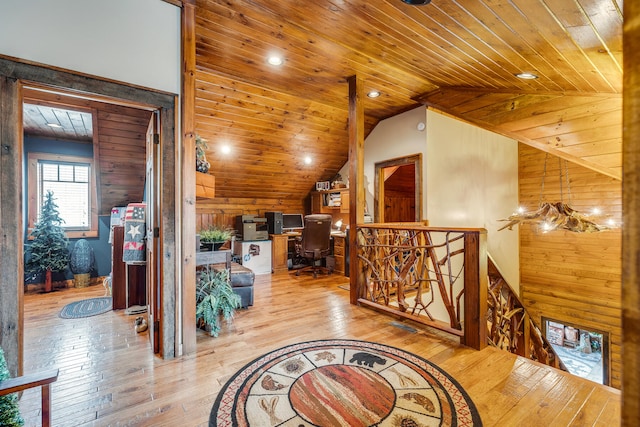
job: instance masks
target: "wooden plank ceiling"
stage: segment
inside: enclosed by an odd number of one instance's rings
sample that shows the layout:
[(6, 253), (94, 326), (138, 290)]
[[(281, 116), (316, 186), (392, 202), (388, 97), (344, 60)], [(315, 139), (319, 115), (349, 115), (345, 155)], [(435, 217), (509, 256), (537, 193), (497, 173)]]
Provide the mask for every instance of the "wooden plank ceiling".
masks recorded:
[[(365, 91), (376, 90), (382, 94), (376, 99), (364, 99), (367, 134), (379, 121), (423, 104), (467, 121), (508, 136), (614, 178), (621, 179), (622, 87), (622, 0), (434, 0), (427, 6), (410, 6), (399, 0), (317, 0), (309, 3), (290, 0), (196, 0), (197, 91), (196, 95), (197, 133), (208, 141), (207, 157), (212, 166), (210, 173), (216, 176), (216, 197), (230, 199), (271, 199), (303, 200), (317, 181), (330, 180), (348, 160), (348, 102), (346, 77), (356, 74), (364, 81)], [(71, 139), (90, 140), (91, 129), (78, 129), (72, 115), (40, 104), (25, 107), (25, 131), (60, 139), (60, 130), (42, 124), (50, 114), (68, 124)], [(268, 55), (281, 54), (285, 63), (278, 67), (267, 64)], [(539, 77), (533, 80), (521, 80), (515, 74), (528, 71)], [(225, 145), (231, 149), (229, 154), (222, 152)], [(313, 163), (304, 163), (307, 155)]]
[[(196, 0), (197, 92), (196, 96), (197, 132), (208, 141), (207, 156), (216, 179), (216, 198), (304, 198), (317, 181), (331, 179), (347, 160), (347, 77), (356, 74), (364, 81), (365, 91), (378, 90), (382, 96), (364, 101), (367, 134), (379, 121), (423, 104), (511, 137), (610, 176), (621, 178), (622, 0), (434, 0), (427, 6), (410, 6), (399, 0), (320, 0), (309, 2), (286, 0)], [(285, 62), (278, 67), (267, 64), (267, 56), (279, 53)], [(515, 76), (521, 72), (535, 73), (539, 78), (525, 81)], [(231, 148), (229, 155), (222, 152), (223, 144)], [(305, 155), (312, 159), (310, 166), (303, 162)]]

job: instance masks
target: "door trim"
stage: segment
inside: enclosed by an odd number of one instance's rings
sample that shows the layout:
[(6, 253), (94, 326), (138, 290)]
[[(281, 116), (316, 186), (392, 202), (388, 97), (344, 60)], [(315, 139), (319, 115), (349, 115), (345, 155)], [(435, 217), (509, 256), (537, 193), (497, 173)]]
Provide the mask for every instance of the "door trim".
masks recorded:
[(413, 164), (415, 169), (415, 181), (414, 185), (415, 189), (415, 221), (418, 222), (422, 220), (422, 154), (418, 153), (412, 155), (391, 159), (375, 163), (374, 194), (374, 203), (375, 207), (374, 214), (374, 223), (380, 223), (384, 222), (384, 183), (383, 170), (388, 167), (395, 167)]
[[(0, 91), (2, 98), (0, 105), (0, 135), (2, 139), (0, 171), (2, 182), (0, 189), (0, 210), (3, 214), (6, 237), (4, 242), (7, 248), (22, 248), (24, 223), (21, 200), (23, 176), (22, 163), (22, 86), (42, 86), (83, 97), (160, 112), (161, 122), (160, 142), (164, 153), (160, 166), (164, 172), (161, 187), (163, 205), (159, 214), (162, 220), (157, 226), (170, 230), (180, 226), (176, 221), (175, 205), (176, 183), (175, 177), (179, 175), (175, 159), (179, 157), (176, 147), (176, 127), (177, 95), (143, 88), (35, 63), (25, 62), (0, 55)], [(24, 317), (22, 308), (24, 267), (22, 253), (9, 257), (3, 256), (3, 261), (0, 265), (0, 293), (2, 301), (18, 303), (7, 310), (3, 310), (1, 337), (10, 371), (14, 375), (22, 374), (23, 335)], [(164, 299), (161, 303), (164, 321), (162, 325), (164, 341), (160, 344), (163, 358), (175, 357), (175, 320), (176, 302), (173, 296), (176, 283), (176, 260), (180, 258), (174, 232), (166, 232), (157, 249), (163, 254), (162, 282)]]

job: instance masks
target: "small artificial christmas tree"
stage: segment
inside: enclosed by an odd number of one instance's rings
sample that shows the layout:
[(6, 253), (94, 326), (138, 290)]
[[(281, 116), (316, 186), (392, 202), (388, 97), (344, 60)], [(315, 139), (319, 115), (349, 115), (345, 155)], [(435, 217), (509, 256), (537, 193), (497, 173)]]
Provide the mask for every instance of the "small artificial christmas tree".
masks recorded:
[(64, 271), (67, 267), (69, 260), (68, 241), (61, 225), (64, 221), (59, 215), (58, 208), (54, 201), (52, 192), (48, 191), (46, 195), (40, 216), (29, 236), (33, 239), (29, 249), (30, 256), (25, 265), (27, 272), (38, 274), (42, 272), (46, 272), (45, 281), (45, 291), (49, 293), (52, 289), (51, 273), (54, 272)]
[[(24, 421), (20, 414), (19, 409), (17, 396), (16, 392), (5, 396), (0, 396), (0, 426), (24, 426)], [(2, 348), (0, 348), (0, 381), (10, 378), (10, 376)]]

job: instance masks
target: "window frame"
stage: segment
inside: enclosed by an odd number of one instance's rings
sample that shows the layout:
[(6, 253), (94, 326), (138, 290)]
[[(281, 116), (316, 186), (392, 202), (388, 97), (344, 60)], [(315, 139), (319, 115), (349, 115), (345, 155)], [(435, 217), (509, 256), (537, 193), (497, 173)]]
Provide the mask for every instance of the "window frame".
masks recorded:
[(97, 184), (94, 158), (89, 157), (55, 154), (51, 153), (31, 152), (28, 155), (28, 176), (27, 180), (28, 196), (28, 232), (30, 233), (34, 227), (38, 217), (38, 165), (39, 161), (66, 163), (77, 163), (88, 164), (90, 168), (88, 186), (90, 194), (90, 210), (89, 215), (90, 227), (86, 229), (69, 228), (62, 225), (68, 238), (98, 237), (98, 227)]

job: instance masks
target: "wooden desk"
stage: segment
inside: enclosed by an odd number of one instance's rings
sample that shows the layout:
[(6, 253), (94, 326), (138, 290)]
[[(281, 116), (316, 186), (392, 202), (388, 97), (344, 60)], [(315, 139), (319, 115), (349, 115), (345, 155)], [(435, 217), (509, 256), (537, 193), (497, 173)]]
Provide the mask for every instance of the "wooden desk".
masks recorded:
[(346, 236), (342, 234), (333, 234), (332, 236), (334, 244), (334, 249), (333, 254), (335, 261), (335, 272), (344, 275), (345, 273), (345, 240)]
[[(270, 239), (272, 242), (272, 272), (288, 271), (289, 245), (289, 241), (293, 241), (301, 233), (291, 234), (271, 234)], [(332, 255), (335, 259), (335, 266), (334, 271), (339, 274), (345, 275), (345, 241), (346, 237), (344, 233), (330, 235), (333, 241), (333, 251)]]
[(275, 273), (286, 271), (288, 270), (288, 234), (270, 234), (269, 237), (272, 242), (272, 272)]

